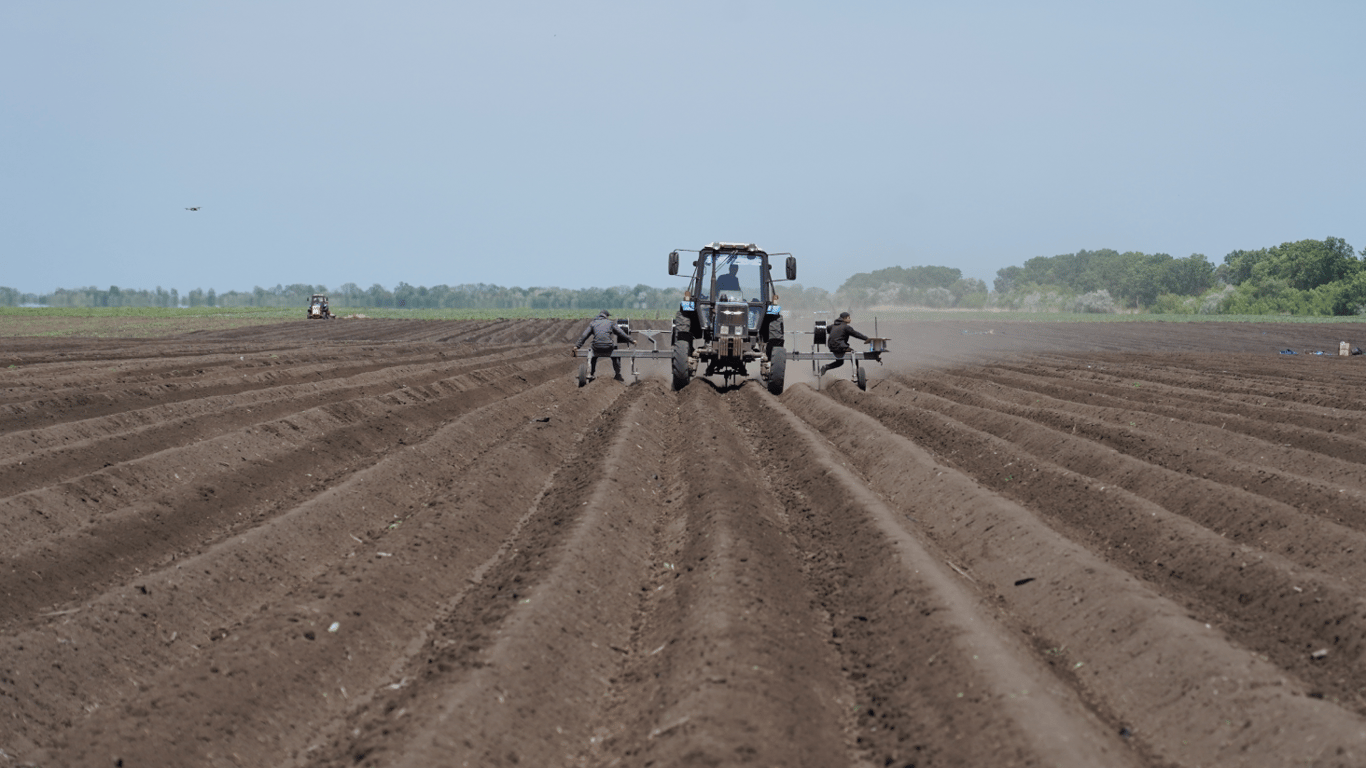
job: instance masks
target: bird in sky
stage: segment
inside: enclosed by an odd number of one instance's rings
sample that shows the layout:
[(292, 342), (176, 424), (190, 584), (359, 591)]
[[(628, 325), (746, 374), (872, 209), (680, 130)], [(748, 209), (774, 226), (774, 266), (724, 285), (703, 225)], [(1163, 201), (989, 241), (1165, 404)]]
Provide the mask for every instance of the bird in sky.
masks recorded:
[(201, 207), (197, 206), (195, 207), (186, 207), (185, 210), (192, 211), (199, 211)]

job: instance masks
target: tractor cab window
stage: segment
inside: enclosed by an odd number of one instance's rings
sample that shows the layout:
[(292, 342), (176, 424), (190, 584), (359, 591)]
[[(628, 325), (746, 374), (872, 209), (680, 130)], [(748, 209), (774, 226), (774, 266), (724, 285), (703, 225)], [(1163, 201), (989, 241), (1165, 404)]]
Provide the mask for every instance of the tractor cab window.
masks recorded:
[[(762, 300), (762, 269), (763, 259), (753, 254), (717, 253), (706, 256), (705, 275), (714, 276), (716, 301), (758, 302)], [(704, 293), (706, 289), (705, 283), (703, 287)]]

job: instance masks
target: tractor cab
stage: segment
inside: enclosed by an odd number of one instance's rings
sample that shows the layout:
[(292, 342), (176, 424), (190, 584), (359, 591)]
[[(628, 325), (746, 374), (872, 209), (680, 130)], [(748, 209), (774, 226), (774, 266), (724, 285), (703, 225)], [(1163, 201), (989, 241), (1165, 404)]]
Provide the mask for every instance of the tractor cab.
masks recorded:
[[(690, 320), (688, 330), (676, 329), (692, 341), (712, 341), (722, 336), (742, 336), (751, 341), (760, 334), (767, 340), (766, 326), (775, 318), (779, 318), (781, 310), (770, 269), (770, 256), (753, 244), (723, 243), (717, 242), (702, 248), (693, 262), (694, 270), (680, 306), (681, 313)], [(671, 275), (679, 275), (679, 250), (670, 254), (669, 266)], [(794, 257), (787, 256), (787, 280), (795, 279), (796, 266)]]

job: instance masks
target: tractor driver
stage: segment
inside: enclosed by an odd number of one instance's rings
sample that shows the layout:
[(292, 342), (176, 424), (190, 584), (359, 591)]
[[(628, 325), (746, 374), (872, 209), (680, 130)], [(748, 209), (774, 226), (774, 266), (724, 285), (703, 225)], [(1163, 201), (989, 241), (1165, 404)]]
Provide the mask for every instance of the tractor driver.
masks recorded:
[(729, 273), (718, 277), (716, 282), (718, 294), (722, 292), (732, 291), (738, 293), (741, 291), (740, 281), (738, 275), (739, 264), (732, 263), (729, 268)]
[(850, 336), (867, 341), (868, 337), (854, 329), (850, 326), (851, 317), (850, 313), (846, 311), (840, 313), (837, 320), (832, 323), (828, 331), (827, 344), (830, 351), (839, 356), (831, 363), (820, 368), (820, 374), (825, 374), (828, 370), (840, 367), (844, 364), (843, 355), (853, 350), (847, 340)]
[(616, 348), (616, 339), (620, 338), (630, 344), (635, 344), (629, 334), (622, 330), (611, 318), (610, 312), (604, 308), (580, 336), (575, 346), (576, 351), (581, 348), (587, 339), (592, 336), (589, 381), (595, 377), (596, 366), (600, 357), (606, 356), (610, 358), (614, 371), (614, 380), (624, 381), (621, 371), (621, 359), (611, 355)]

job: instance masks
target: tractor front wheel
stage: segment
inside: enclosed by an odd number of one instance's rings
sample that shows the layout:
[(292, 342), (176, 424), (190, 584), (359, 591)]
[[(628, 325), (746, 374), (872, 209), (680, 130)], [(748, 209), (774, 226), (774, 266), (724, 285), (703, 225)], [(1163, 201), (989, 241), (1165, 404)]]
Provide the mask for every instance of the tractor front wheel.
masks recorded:
[(689, 383), (688, 361), (691, 350), (690, 342), (685, 339), (674, 342), (672, 367), (673, 375), (673, 390), (678, 391)]
[(773, 347), (770, 352), (770, 360), (768, 382), (768, 391), (774, 395), (780, 395), (783, 391), (785, 379), (786, 352), (784, 347)]

